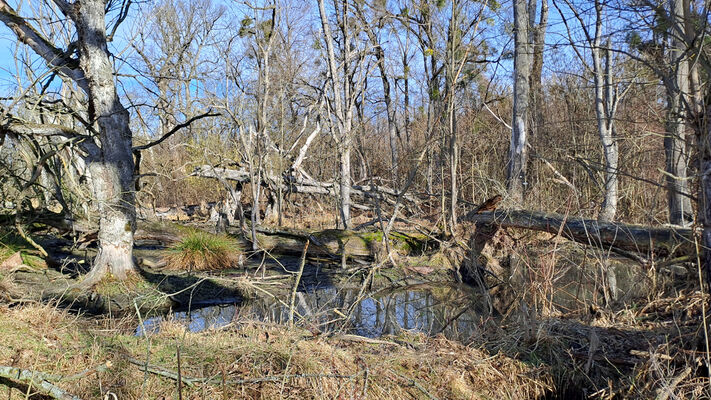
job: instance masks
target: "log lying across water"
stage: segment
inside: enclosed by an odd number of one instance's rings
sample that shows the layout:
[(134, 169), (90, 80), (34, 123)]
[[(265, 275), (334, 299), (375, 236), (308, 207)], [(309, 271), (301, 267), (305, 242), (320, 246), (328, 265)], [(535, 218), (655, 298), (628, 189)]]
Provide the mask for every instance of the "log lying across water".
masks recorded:
[(678, 257), (696, 255), (696, 249), (692, 229), (677, 227), (654, 227), (608, 222), (564, 216), (559, 214), (536, 212), (521, 210), (498, 210), (494, 211), (470, 214), (462, 218), (463, 221), (497, 225), (505, 228), (509, 227), (548, 232), (554, 234), (560, 232), (562, 236), (580, 243), (614, 251), (631, 252), (657, 258)]

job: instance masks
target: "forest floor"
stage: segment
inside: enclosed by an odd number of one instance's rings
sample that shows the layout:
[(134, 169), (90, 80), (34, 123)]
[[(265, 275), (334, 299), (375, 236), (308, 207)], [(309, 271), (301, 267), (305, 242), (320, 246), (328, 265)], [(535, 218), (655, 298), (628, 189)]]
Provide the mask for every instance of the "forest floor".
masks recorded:
[[(225, 279), (221, 273), (160, 272), (144, 267), (142, 276), (127, 282), (104, 281), (90, 293), (71, 288), (80, 278), (77, 269), (48, 264), (20, 239), (5, 235), (0, 250), (0, 263), (20, 253), (21, 267), (0, 268), (0, 392), (7, 390), (8, 398), (24, 398), (27, 393), (38, 393), (35, 399), (66, 392), (79, 398), (151, 398), (315, 398), (471, 399), (476, 398), (700, 398), (709, 396), (708, 353), (702, 321), (709, 306), (709, 297), (700, 293), (691, 276), (681, 285), (654, 281), (656, 293), (634, 296), (604, 307), (587, 298), (578, 308), (553, 307), (531, 299), (529, 294), (543, 289), (531, 286), (514, 293), (494, 319), (483, 320), (476, 334), (464, 341), (405, 330), (377, 338), (328, 332), (240, 317), (221, 327), (193, 332), (178, 320), (164, 319), (157, 331), (138, 337), (136, 331), (150, 312), (162, 313), (186, 300), (212, 296), (261, 296), (258, 279)], [(395, 272), (384, 268), (378, 281), (403, 284), (409, 279), (451, 279), (451, 274), (424, 272), (407, 267)], [(556, 243), (557, 257), (576, 263), (580, 256)], [(259, 277), (272, 291), (282, 279), (272, 271)], [(284, 284), (279, 296), (288, 296), (290, 284)], [(531, 246), (542, 247), (541, 241), (528, 238)], [(77, 312), (78, 307), (95, 313)]]

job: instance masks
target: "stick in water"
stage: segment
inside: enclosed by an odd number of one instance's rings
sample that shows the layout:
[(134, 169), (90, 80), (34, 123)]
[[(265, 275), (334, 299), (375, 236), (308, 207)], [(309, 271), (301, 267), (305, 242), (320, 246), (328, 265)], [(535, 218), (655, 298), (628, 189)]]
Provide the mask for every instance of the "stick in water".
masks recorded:
[(307, 251), (309, 246), (310, 240), (307, 240), (303, 250), (299, 268), (294, 286), (291, 295), (290, 303), (289, 324), (291, 326), (293, 326), (294, 313), (295, 309), (295, 300), (297, 291), (303, 272), (306, 260)]

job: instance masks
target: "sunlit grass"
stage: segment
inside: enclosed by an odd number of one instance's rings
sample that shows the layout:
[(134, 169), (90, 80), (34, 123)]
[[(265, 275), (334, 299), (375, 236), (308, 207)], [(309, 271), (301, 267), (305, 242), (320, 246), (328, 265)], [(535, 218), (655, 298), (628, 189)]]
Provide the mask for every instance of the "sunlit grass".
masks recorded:
[(37, 256), (37, 250), (14, 231), (6, 229), (0, 229), (0, 263), (8, 258), (17, 252), (21, 252), (21, 256), (24, 264), (34, 268), (42, 268), (46, 266), (45, 262), (41, 257)]
[[(177, 354), (180, 347), (182, 377), (203, 380), (181, 388), (183, 398), (230, 399), (325, 399), (342, 398), (407, 399), (419, 398), (472, 399), (541, 398), (550, 385), (551, 379), (546, 366), (534, 367), (500, 354), (492, 355), (483, 350), (438, 338), (404, 332), (397, 338), (418, 348), (395, 344), (367, 344), (331, 337), (311, 339), (307, 331), (243, 320), (232, 328), (194, 333), (186, 330), (184, 325), (171, 321), (161, 322), (160, 331), (148, 337), (137, 338), (133, 334), (138, 321), (134, 319), (88, 319), (48, 305), (28, 304), (12, 308), (0, 308), (0, 364), (57, 376), (55, 383), (73, 395), (86, 399), (103, 398), (108, 390), (119, 398), (177, 398), (175, 379), (142, 370), (141, 366), (129, 363), (129, 359), (139, 360), (166, 371), (177, 373)], [(24, 398), (24, 391), (2, 388), (6, 398)], [(83, 379), (67, 379), (82, 373)]]
[(234, 240), (227, 236), (210, 234), (206, 232), (198, 231), (194, 231), (189, 233), (178, 243), (168, 250), (167, 260), (167, 268), (177, 270), (201, 271), (212, 270), (219, 270), (229, 268), (236, 264), (240, 253)]

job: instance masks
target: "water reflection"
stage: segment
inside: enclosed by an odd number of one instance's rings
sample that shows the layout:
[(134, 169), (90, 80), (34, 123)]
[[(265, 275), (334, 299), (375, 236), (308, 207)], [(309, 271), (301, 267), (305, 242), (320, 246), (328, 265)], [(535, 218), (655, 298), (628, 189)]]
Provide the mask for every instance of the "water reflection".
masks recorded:
[[(357, 298), (360, 290), (331, 287), (320, 288), (307, 292), (297, 292), (295, 322), (313, 331), (350, 333), (370, 337), (396, 334), (402, 329), (427, 333), (432, 335), (442, 333), (449, 338), (464, 340), (477, 333), (482, 323), (488, 316), (487, 308), (475, 290), (466, 286), (452, 285), (411, 287)], [(176, 312), (167, 318), (185, 323), (188, 329), (195, 332), (224, 326), (234, 321), (253, 320), (276, 323), (287, 323), (289, 318), (289, 307), (273, 299), (261, 299), (241, 304), (219, 305), (197, 309), (190, 312)], [(145, 331), (156, 332), (166, 316), (144, 320)], [(144, 330), (140, 325), (135, 334), (142, 335)]]

